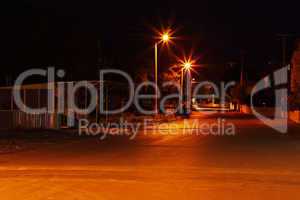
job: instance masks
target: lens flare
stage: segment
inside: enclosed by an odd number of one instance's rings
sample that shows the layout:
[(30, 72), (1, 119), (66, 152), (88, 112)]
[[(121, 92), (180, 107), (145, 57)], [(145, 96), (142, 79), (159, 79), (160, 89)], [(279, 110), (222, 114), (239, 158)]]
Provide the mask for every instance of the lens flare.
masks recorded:
[(193, 59), (192, 55), (191, 55), (187, 57), (185, 56), (184, 55), (183, 59), (179, 59), (179, 63), (180, 67), (181, 67), (185, 70), (193, 70), (194, 67), (199, 66), (196, 63), (198, 59)]
[(153, 28), (153, 30), (155, 33), (155, 37), (154, 37), (157, 43), (162, 43), (168, 46), (170, 44), (174, 44), (173, 40), (177, 39), (176, 38), (175, 36), (174, 38), (174, 35), (176, 31), (177, 30), (174, 30), (168, 27), (168, 28), (161, 27), (163, 28), (159, 29)]
[(170, 37), (169, 38), (169, 34), (168, 33), (164, 33), (161, 38), (162, 41), (164, 42), (168, 42)]

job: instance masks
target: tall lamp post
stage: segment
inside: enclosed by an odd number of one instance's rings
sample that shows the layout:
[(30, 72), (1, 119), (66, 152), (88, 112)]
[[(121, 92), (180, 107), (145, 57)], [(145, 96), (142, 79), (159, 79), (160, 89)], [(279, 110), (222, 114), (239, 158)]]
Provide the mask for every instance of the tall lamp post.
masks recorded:
[[(182, 63), (181, 76), (181, 95), (183, 99), (184, 93), (184, 80), (186, 80), (186, 100), (185, 98), (184, 102), (185, 100), (186, 112), (189, 107), (190, 110), (191, 87), (191, 76), (190, 71), (192, 68), (192, 63), (189, 61), (184, 61), (186, 62)], [(184, 79), (184, 75), (186, 74), (186, 79)], [(184, 112), (184, 114), (188, 114), (186, 113)]]
[(156, 87), (155, 92), (155, 113), (158, 114), (158, 44), (162, 42), (163, 43), (167, 44), (170, 40), (170, 37), (169, 32), (166, 32), (160, 35), (160, 41), (155, 43), (155, 83)]
[(184, 77), (184, 72), (186, 72), (190, 73), (190, 69), (192, 68), (192, 64), (188, 61), (186, 63), (185, 61), (182, 65), (181, 72), (181, 95), (183, 95)]

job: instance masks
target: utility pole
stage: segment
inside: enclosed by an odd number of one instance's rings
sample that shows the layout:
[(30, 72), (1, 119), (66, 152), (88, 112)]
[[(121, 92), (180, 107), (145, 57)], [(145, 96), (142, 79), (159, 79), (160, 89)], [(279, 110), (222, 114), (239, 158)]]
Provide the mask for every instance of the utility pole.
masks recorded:
[(240, 111), (242, 103), (243, 103), (244, 99), (244, 95), (246, 87), (245, 86), (245, 81), (246, 77), (244, 72), (245, 62), (245, 51), (241, 51), (240, 60), (241, 58), (240, 63), (240, 93), (238, 105), (238, 110)]
[(277, 37), (279, 37), (281, 41), (282, 51), (282, 67), (286, 66), (287, 63), (286, 62), (287, 45), (287, 39), (293, 35), (290, 34), (277, 34)]
[[(287, 65), (286, 57), (287, 49), (287, 39), (293, 35), (290, 34), (277, 34), (277, 37), (279, 37), (281, 41), (282, 51), (282, 67), (288, 66)], [(291, 74), (291, 69), (289, 65), (288, 70), (288, 83), (289, 81), (288, 86), (288, 92), (290, 93), (291, 88), (290, 87), (291, 83), (290, 85), (291, 77), (290, 78)]]
[(245, 52), (241, 52), (241, 59), (240, 63), (241, 61), (240, 76), (240, 86), (243, 87), (245, 82), (245, 78), (246, 78), (244, 73), (245, 57)]

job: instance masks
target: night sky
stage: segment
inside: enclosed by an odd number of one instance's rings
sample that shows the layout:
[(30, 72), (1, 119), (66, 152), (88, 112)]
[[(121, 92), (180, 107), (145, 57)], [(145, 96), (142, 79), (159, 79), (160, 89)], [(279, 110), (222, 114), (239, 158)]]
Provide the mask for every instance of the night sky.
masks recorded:
[[(288, 1), (281, 2), (273, 1), (208, 1), (133, 1), (55, 1), (27, 0), (29, 1), (11, 1), (1, 2), (1, 47), (1, 84), (5, 84), (6, 79), (14, 79), (17, 74), (28, 68), (54, 66), (66, 69), (68, 73), (68, 79), (94, 79), (97, 69), (105, 66), (123, 69), (131, 73), (135, 72), (137, 68), (151, 66), (153, 55), (154, 32), (152, 28), (171, 27), (176, 30), (178, 38), (170, 48), (177, 55), (193, 51), (195, 56), (199, 57), (199, 64), (211, 64), (225, 66), (230, 62), (239, 63), (243, 54), (245, 59), (245, 66), (256, 73), (269, 65), (276, 65), (281, 62), (281, 42), (276, 34), (285, 33), (292, 35), (288, 38), (288, 56), (292, 50), (296, 39), (300, 34), (299, 18), (299, 6), (296, 2)], [(165, 66), (175, 62), (165, 49), (160, 49), (160, 62)]]

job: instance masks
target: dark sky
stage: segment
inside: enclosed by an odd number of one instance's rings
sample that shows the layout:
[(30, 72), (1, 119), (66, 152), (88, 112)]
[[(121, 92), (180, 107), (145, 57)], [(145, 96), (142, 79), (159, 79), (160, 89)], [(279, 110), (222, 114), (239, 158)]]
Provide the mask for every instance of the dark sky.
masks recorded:
[[(200, 57), (199, 63), (223, 64), (231, 61), (239, 62), (242, 51), (245, 56), (245, 62), (250, 67), (258, 69), (270, 62), (275, 64), (281, 60), (281, 43), (276, 34), (281, 33), (287, 33), (292, 35), (288, 41), (288, 52), (292, 50), (295, 38), (300, 34), (299, 17), (299, 5), (294, 1), (220, 1), (207, 0), (183, 1), (149, 1), (145, 0), (135, 1), (83, 1), (29, 0), (27, 1), (2, 1), (0, 6), (1, 16), (1, 82), (8, 76), (14, 77), (23, 70), (33, 67), (45, 67), (52, 65), (67, 69), (70, 74), (75, 77), (94, 78), (91, 74), (95, 74), (100, 57), (104, 57), (108, 65), (133, 71), (140, 66), (150, 64), (153, 55), (152, 46), (154, 41), (151, 27), (171, 26), (177, 29), (176, 35), (180, 37), (172, 49), (179, 54), (184, 51), (188, 52), (192, 49), (195, 55)], [(167, 62), (173, 62), (170, 58)]]

